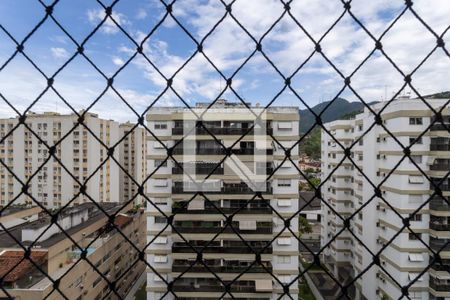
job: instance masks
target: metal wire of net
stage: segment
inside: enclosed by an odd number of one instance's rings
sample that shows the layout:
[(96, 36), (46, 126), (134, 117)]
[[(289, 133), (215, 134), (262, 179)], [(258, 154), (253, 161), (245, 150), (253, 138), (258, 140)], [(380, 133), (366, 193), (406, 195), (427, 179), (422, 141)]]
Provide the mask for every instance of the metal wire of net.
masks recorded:
[[(202, 38), (196, 38), (172, 12), (179, 1), (159, 1), (166, 11), (153, 28), (149, 28), (144, 39), (138, 43), (113, 15), (117, 3), (126, 1), (115, 0), (109, 7), (99, 0), (98, 4), (105, 12), (105, 16), (92, 31), (82, 40), (75, 39), (64, 26), (54, 11), (61, 1), (57, 0), (49, 4), (39, 0), (44, 16), (23, 39), (17, 40), (9, 29), (0, 24), (0, 30), (17, 47), (9, 58), (0, 65), (0, 72), (7, 72), (7, 66), (18, 57), (26, 59), (46, 81), (47, 85), (23, 112), (16, 109), (15, 104), (0, 93), (0, 97), (18, 116), (18, 123), (0, 140), (3, 144), (18, 128), (25, 128), (46, 148), (48, 155), (39, 168), (26, 180), (16, 175), (6, 161), (0, 160), (2, 166), (23, 187), (10, 203), (1, 208), (0, 214), (7, 210), (22, 195), (29, 197), (33, 205), (39, 206), (52, 220), (47, 229), (54, 225), (68, 238), (81, 253), (73, 265), (57, 278), (52, 278), (32, 256), (33, 243), (27, 246), (22, 244), (20, 240), (14, 240), (24, 252), (23, 257), (0, 278), (0, 288), (7, 297), (13, 298), (3, 280), (17, 267), (27, 260), (51, 282), (53, 290), (46, 298), (56, 293), (60, 299), (71, 299), (71, 295), (66, 295), (59, 286), (71, 273), (72, 268), (81, 261), (88, 263), (107, 284), (108, 292), (103, 298), (113, 296), (121, 299), (125, 296), (117, 290), (117, 285), (136, 264), (143, 263), (164, 282), (167, 288), (165, 294), (178, 298), (174, 287), (180, 278), (198, 263), (222, 284), (222, 297), (234, 298), (233, 284), (253, 266), (261, 266), (264, 272), (270, 274), (274, 280), (284, 287), (279, 299), (285, 297), (293, 299), (289, 289), (314, 268), (320, 268), (339, 288), (338, 298), (352, 299), (352, 290), (358, 279), (373, 266), (380, 268), (401, 290), (401, 298), (410, 299), (410, 287), (435, 264), (443, 262), (440, 253), (449, 245), (450, 239), (438, 249), (434, 248), (410, 227), (410, 222), (432, 199), (439, 197), (450, 205), (442, 193), (446, 192), (449, 170), (440, 180), (433, 180), (411, 156), (411, 146), (428, 132), (434, 126), (439, 125), (443, 130), (450, 132), (448, 123), (444, 122), (442, 111), (450, 100), (439, 111), (430, 105), (412, 83), (415, 74), (434, 52), (439, 51), (450, 57), (443, 39), (450, 26), (442, 32), (436, 32), (414, 9), (413, 0), (406, 0), (402, 11), (379, 37), (372, 34), (352, 11), (352, 1), (342, 1), (342, 13), (320, 38), (315, 39), (295, 16), (290, 11), (291, 1), (278, 1), (284, 11), (260, 38), (255, 38), (235, 15), (233, 8), (234, 0), (228, 3), (222, 0), (223, 15)], [(146, 194), (145, 186), (160, 168), (147, 175), (143, 182), (134, 179), (133, 175), (114, 157), (114, 153), (129, 134), (139, 127), (144, 128), (146, 133), (164, 146), (167, 153), (165, 161), (171, 160), (182, 170), (184, 165), (174, 158), (174, 148), (168, 148), (155, 132), (146, 125), (145, 116), (167, 92), (172, 92), (189, 109), (193, 109), (173, 86), (173, 81), (184, 67), (196, 56), (202, 56), (227, 84), (211, 103), (208, 109), (216, 103), (227, 90), (231, 91), (242, 104), (250, 109), (243, 98), (233, 87), (233, 80), (255, 54), (261, 54), (285, 84), (281, 89), (263, 108), (268, 110), (283, 91), (290, 91), (295, 98), (313, 114), (316, 123), (304, 133), (292, 147), (284, 147), (274, 135), (270, 136), (286, 153), (283, 162), (290, 162), (296, 167), (299, 177), (307, 181), (314, 194), (295, 214), (288, 218), (283, 217), (259, 191), (241, 208), (253, 201), (265, 202), (276, 216), (283, 220), (283, 230), (291, 231), (300, 244), (312, 256), (312, 263), (307, 266), (290, 282), (282, 283), (261, 260), (261, 254), (276, 240), (276, 235), (264, 248), (254, 249), (239, 232), (232, 221), (240, 209), (232, 213), (224, 211), (208, 198), (208, 194), (198, 191), (191, 199), (187, 199), (186, 205), (196, 196), (201, 196), (226, 218), (226, 225), (222, 230), (228, 228), (254, 253), (254, 260), (248, 267), (232, 280), (225, 281), (204, 260), (203, 253), (210, 246), (192, 247), (173, 223), (177, 213), (168, 214), (160, 209)], [(98, 203), (96, 197), (88, 194), (86, 187), (90, 180), (107, 161), (113, 161), (133, 182), (136, 187), (135, 195), (122, 204), (123, 209), (137, 197), (144, 197), (147, 206), (153, 206), (168, 221), (163, 230), (144, 246), (135, 245), (115, 221), (122, 209), (110, 211)], [(115, 229), (137, 254), (125, 271), (113, 280), (100, 271), (98, 267), (89, 261), (88, 249), (98, 238), (94, 238), (88, 245), (79, 245), (58, 221), (60, 214), (80, 196), (84, 197), (108, 217), (108, 230)], [(411, 73), (405, 74), (383, 48), (383, 38), (406, 12), (410, 12), (435, 38), (435, 45)], [(351, 73), (343, 73), (327, 56), (320, 43), (345, 16), (351, 17), (373, 42), (373, 49)], [(410, 88), (432, 113), (434, 117), (432, 122), (411, 145), (405, 145), (386, 127), (381, 114), (406, 87)], [(358, 90), (352, 87), (352, 76), (374, 55), (380, 55), (387, 59), (404, 80), (403, 84), (382, 109), (374, 111), (366, 99), (358, 94)], [(264, 39), (282, 19), (291, 19), (309, 39), (314, 49), (305, 61), (299, 61), (296, 70), (289, 74), (283, 74), (265, 51), (263, 45)], [(353, 148), (375, 127), (380, 127), (402, 148), (403, 156), (379, 184), (374, 183), (358, 165), (353, 156)], [(372, 125), (348, 146), (343, 145), (325, 126), (321, 118), (329, 106), (340, 96), (344, 89), (349, 89), (373, 116)], [(321, 56), (342, 80), (342, 88), (319, 113), (313, 111), (297, 90), (291, 86), (291, 81), (315, 54)], [(225, 19), (231, 19), (252, 41), (254, 49), (245, 61), (228, 78), (202, 48), (208, 38)], [(390, 202), (384, 198), (381, 188), (403, 160), (409, 160), (428, 182), (432, 191), (428, 199), (407, 217), (397, 212)], [(172, 19), (175, 23), (198, 48), (174, 73), (164, 74), (148, 56), (144, 47), (145, 43), (167, 19)], [(402, 286), (380, 262), (380, 256), (390, 245), (397, 235), (407, 229), (428, 249), (431, 258), (428, 265), (407, 285)], [(291, 158), (293, 148), (301, 145), (316, 126), (344, 152), (342, 159), (329, 173), (328, 177), (316, 186)], [(114, 145), (106, 145), (85, 122), (85, 116), (107, 91), (115, 93), (135, 115), (136, 124)], [(114, 85), (114, 80), (136, 57), (141, 57), (155, 70), (166, 83), (166, 87), (148, 106), (144, 112), (138, 113)], [(364, 204), (349, 215), (343, 216), (322, 197), (322, 187), (344, 163), (349, 163), (363, 175), (365, 181), (373, 188), (373, 196), (364, 200)], [(59, 74), (76, 58), (82, 58), (96, 70), (104, 80), (104, 89), (83, 112), (78, 112), (53, 85)], [(379, 249), (375, 250), (365, 245), (354, 232), (352, 221), (374, 198), (384, 202), (402, 221), (403, 225), (397, 233)], [(135, 47), (134, 53), (111, 77), (104, 73), (86, 53), (86, 45), (105, 22), (112, 22)], [(198, 258), (179, 275), (169, 282), (147, 261), (146, 250), (167, 227), (180, 237)], [(77, 117), (77, 121), (69, 132), (52, 143), (47, 142), (27, 124), (28, 114), (44, 95), (50, 91), (55, 93), (59, 98)], [(107, 154), (96, 170), (83, 180), (72, 174), (58, 152), (58, 147), (76, 128), (83, 128), (101, 144)], [(47, 209), (36, 196), (29, 191), (30, 183), (44, 167), (52, 157), (73, 179), (80, 186), (77, 194), (61, 208), (55, 211)], [(45, 73), (31, 57), (27, 45), (28, 40), (45, 24), (50, 22), (54, 23), (77, 49), (53, 74)], [(348, 232), (373, 257), (373, 261), (351, 279), (344, 282), (324, 266), (323, 251), (344, 232)], [(320, 199), (323, 205), (333, 212), (343, 225), (329, 241), (318, 249), (314, 249), (291, 230), (290, 221), (298, 217), (315, 199)], [(203, 130), (214, 138), (214, 133), (207, 127), (200, 123)], [(12, 239), (16, 239), (4, 225), (0, 224), (5, 234), (9, 234)], [(232, 151), (222, 145), (225, 159)], [(280, 165), (269, 173), (267, 181), (278, 171)], [(242, 136), (249, 134), (251, 127)], [(213, 174), (218, 166), (207, 175)]]

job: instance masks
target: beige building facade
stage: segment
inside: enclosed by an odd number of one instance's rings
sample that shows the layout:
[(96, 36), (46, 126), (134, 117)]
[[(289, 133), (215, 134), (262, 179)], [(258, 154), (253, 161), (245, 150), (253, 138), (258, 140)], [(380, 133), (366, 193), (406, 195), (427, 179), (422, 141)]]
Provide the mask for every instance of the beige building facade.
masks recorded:
[[(272, 107), (265, 112), (265, 130), (260, 134), (255, 129), (257, 124), (250, 111), (241, 104), (220, 100), (202, 116), (202, 126), (187, 108), (154, 108), (149, 111), (147, 118), (148, 125), (160, 142), (151, 135), (147, 135), (147, 170), (151, 177), (147, 186), (147, 194), (152, 203), (147, 204), (147, 260), (157, 272), (149, 268), (147, 275), (147, 299), (189, 299), (215, 299), (232, 297), (226, 291), (224, 285), (236, 279), (228, 288), (233, 296), (240, 299), (279, 299), (286, 285), (291, 299), (298, 299), (298, 286), (295, 279), (298, 274), (298, 240), (293, 236), (298, 234), (298, 173), (294, 166), (298, 163), (298, 147), (294, 147), (290, 156), (295, 165), (289, 161), (282, 163), (285, 157), (284, 147), (291, 148), (298, 139), (299, 109), (288, 107)], [(227, 154), (242, 161), (242, 169), (264, 170), (265, 176), (259, 178), (260, 172), (250, 178), (258, 178), (265, 188), (257, 194), (240, 175), (239, 171), (225, 160)], [(201, 188), (190, 185), (187, 175), (192, 170), (199, 182), (208, 177), (207, 185)], [(282, 218), (290, 218), (290, 231), (284, 228), (284, 223), (273, 211), (271, 207), (279, 212)], [(195, 111), (201, 114), (209, 104), (197, 104)], [(196, 138), (184, 144), (190, 127)], [(166, 160), (167, 149), (171, 149), (175, 161), (171, 159)], [(172, 282), (172, 293), (167, 293), (167, 284)], [(165, 215), (171, 217), (173, 226), (168, 225)], [(267, 177), (276, 169), (274, 176)], [(251, 109), (258, 112), (257, 106)], [(263, 136), (264, 142), (257, 139)], [(202, 253), (199, 260), (198, 252)]]

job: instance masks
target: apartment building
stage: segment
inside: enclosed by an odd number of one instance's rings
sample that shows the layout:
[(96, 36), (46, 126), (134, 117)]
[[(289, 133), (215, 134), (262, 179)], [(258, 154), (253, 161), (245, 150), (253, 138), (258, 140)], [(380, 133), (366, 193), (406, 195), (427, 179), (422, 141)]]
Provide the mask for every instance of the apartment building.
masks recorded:
[(146, 144), (145, 140), (146, 134), (144, 128), (134, 126), (136, 125), (128, 122), (119, 125), (120, 131), (120, 138), (125, 137), (123, 141), (119, 144), (120, 150), (120, 164), (124, 170), (121, 169), (120, 184), (120, 199), (123, 201), (128, 201), (132, 199), (134, 203), (142, 205), (145, 201), (142, 196), (138, 192), (139, 185), (142, 185), (147, 174), (146, 169), (147, 164), (146, 159)]
[[(322, 247), (327, 246), (324, 252), (324, 259), (340, 280), (345, 283), (359, 274), (374, 261), (371, 253), (377, 253), (384, 245), (389, 244), (381, 253), (379, 265), (374, 265), (356, 282), (355, 299), (398, 299), (401, 294), (401, 287), (411, 285), (408, 290), (410, 299), (449, 299), (450, 276), (449, 271), (450, 246), (446, 244), (450, 236), (449, 178), (444, 179), (450, 169), (450, 134), (445, 127), (437, 123), (431, 109), (419, 99), (411, 99), (404, 97), (395, 100), (381, 112), (383, 125), (394, 135), (395, 139), (379, 125), (370, 129), (375, 119), (367, 109), (353, 119), (335, 121), (325, 125), (333, 137), (322, 131), (322, 180), (327, 179), (322, 189), (323, 200), (322, 207)], [(427, 99), (427, 104), (438, 110), (442, 109), (443, 120), (448, 126), (450, 122), (450, 109), (446, 99)], [(344, 150), (336, 141), (346, 147), (355, 143), (351, 154), (354, 164), (344, 156)], [(345, 224), (344, 220), (364, 205), (364, 209), (355, 214), (350, 221), (350, 229), (339, 233)], [(410, 147), (411, 159), (401, 160), (405, 154), (395, 138), (405, 147)], [(432, 264), (433, 253), (441, 250), (442, 264)], [(435, 189), (430, 180), (436, 183), (443, 181), (440, 187), (443, 196), (433, 195)], [(401, 218), (409, 218), (409, 225), (413, 232), (403, 226), (403, 222)], [(378, 103), (372, 107), (377, 112), (381, 110), (385, 103)], [(433, 265), (423, 275), (418, 276), (429, 264)], [(373, 188), (383, 182), (378, 191)], [(419, 213), (411, 215), (419, 207)], [(426, 176), (417, 168), (416, 163)]]
[[(108, 217), (92, 203), (86, 203), (66, 208), (59, 214), (58, 223), (65, 229), (67, 235), (60, 231), (56, 225), (49, 226), (52, 220), (44, 213), (36, 212), (35, 217), (10, 229), (8, 233), (0, 231), (0, 276), (3, 280), (2, 286), (6, 291), (0, 291), (0, 298), (29, 299), (59, 299), (63, 298), (59, 292), (55, 290), (53, 284), (41, 270), (59, 282), (58, 289), (69, 299), (124, 299), (143, 275), (145, 271), (145, 263), (139, 260), (139, 253), (123, 236), (127, 237), (139, 250), (143, 249), (146, 240), (145, 231), (145, 215), (143, 209), (134, 209), (130, 204), (119, 212), (121, 205), (116, 203), (101, 203), (102, 209), (109, 214), (118, 213), (113, 222), (118, 229), (110, 225)], [(24, 251), (22, 247), (16, 244), (16, 240), (26, 247), (30, 247), (29, 257), (35, 264), (24, 258)], [(116, 285), (117, 294), (112, 291), (105, 278)], [(84, 252), (74, 244), (72, 240), (85, 250)], [(81, 259), (85, 254), (86, 260)]]
[[(0, 146), (0, 158), (7, 167), (0, 165), (0, 205), (5, 205), (14, 200), (14, 204), (33, 204), (29, 194), (48, 208), (61, 207), (74, 198), (73, 204), (82, 203), (90, 201), (87, 196), (79, 193), (81, 188), (77, 180), (83, 184), (86, 179), (85, 192), (98, 202), (119, 202), (127, 198), (132, 191), (132, 187), (127, 191), (121, 189), (123, 183), (125, 187), (128, 181), (123, 179), (123, 173), (117, 164), (111, 158), (102, 164), (108, 157), (108, 149), (103, 146), (111, 147), (121, 138), (124, 131), (131, 125), (127, 124), (121, 125), (115, 121), (102, 119), (92, 113), (86, 113), (83, 122), (89, 129), (78, 124), (78, 116), (74, 114), (63, 115), (51, 112), (27, 114), (26, 123), (31, 130), (22, 125), (18, 126), (19, 118), (0, 119), (0, 137), (4, 139)], [(130, 169), (134, 168), (140, 169), (142, 164), (143, 134), (140, 128), (138, 133), (130, 135), (112, 154), (115, 158)], [(37, 173), (28, 184), (27, 194), (22, 193), (22, 185), (17, 179), (26, 182), (36, 171)], [(56, 145), (56, 154), (62, 164), (56, 159), (49, 155), (49, 150), (43, 142), (51, 146)], [(132, 170), (134, 175), (139, 176), (141, 171)], [(17, 178), (10, 172), (8, 168), (15, 174)]]
[[(293, 236), (298, 234), (298, 216), (294, 214), (298, 208), (298, 172), (290, 161), (281, 164), (285, 157), (284, 147), (291, 148), (298, 139), (299, 108), (289, 107), (273, 107), (264, 112), (264, 127), (255, 119), (253, 114), (242, 104), (219, 100), (204, 114), (207, 103), (199, 103), (194, 110), (197, 117), (187, 108), (152, 107), (147, 116), (148, 126), (159, 140), (147, 135), (148, 163), (148, 173), (152, 175), (146, 191), (153, 204), (147, 204), (147, 240), (150, 244), (147, 251), (147, 260), (156, 272), (149, 267), (147, 281), (147, 298), (152, 299), (199, 299), (231, 298), (230, 291), (236, 299), (279, 299), (284, 290), (291, 295), (280, 298), (298, 299), (298, 285), (295, 279), (298, 274), (298, 240)], [(254, 172), (252, 176), (262, 189), (255, 188), (232, 164), (236, 158), (243, 163), (242, 169), (248, 168)], [(292, 231), (284, 230), (284, 222), (272, 211), (271, 206), (284, 218), (292, 217), (289, 225)], [(208, 180), (200, 187), (190, 183), (190, 177), (194, 172), (197, 181)], [(298, 148), (294, 146), (289, 157), (298, 165)], [(167, 148), (171, 150), (175, 161), (167, 158)], [(169, 282), (174, 293), (166, 293)], [(276, 170), (275, 174), (267, 180), (267, 175)], [(262, 111), (256, 105), (251, 111)], [(163, 213), (171, 220), (172, 226), (167, 224), (168, 220)], [(267, 272), (273, 272), (275, 279)]]

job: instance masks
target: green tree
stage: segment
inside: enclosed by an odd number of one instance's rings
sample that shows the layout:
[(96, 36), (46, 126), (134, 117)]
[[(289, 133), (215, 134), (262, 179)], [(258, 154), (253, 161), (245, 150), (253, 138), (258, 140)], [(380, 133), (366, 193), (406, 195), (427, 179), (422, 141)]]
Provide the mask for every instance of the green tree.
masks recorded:
[(312, 227), (308, 220), (304, 217), (303, 216), (299, 216), (299, 230), (300, 236), (304, 234), (312, 233)]
[(300, 145), (300, 149), (304, 151), (306, 155), (314, 159), (320, 159), (321, 151), (321, 131), (319, 127), (316, 127), (309, 133), (307, 137), (305, 137), (303, 144)]

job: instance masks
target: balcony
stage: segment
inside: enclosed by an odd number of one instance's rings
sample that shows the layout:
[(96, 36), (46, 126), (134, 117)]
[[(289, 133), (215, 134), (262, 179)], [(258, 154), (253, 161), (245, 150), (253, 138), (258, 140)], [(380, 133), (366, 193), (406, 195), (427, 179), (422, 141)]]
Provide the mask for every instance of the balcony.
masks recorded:
[[(450, 179), (448, 178), (447, 178), (443, 180), (441, 178), (436, 178), (432, 177), (431, 179), (432, 183), (434, 183), (435, 186), (439, 187), (442, 191), (450, 191)], [(430, 189), (434, 189), (434, 186), (430, 182)], [(442, 182), (440, 181), (442, 180)]]
[[(438, 271), (445, 271), (449, 272), (450, 270), (450, 259), (441, 259), (442, 263), (441, 264), (437, 263), (432, 264), (431, 267), (433, 270)], [(430, 256), (430, 261), (431, 263), (432, 259)]]
[(429, 205), (429, 206), (431, 210), (442, 211), (450, 211), (450, 204), (449, 206), (450, 200), (447, 203), (445, 200), (438, 197), (430, 200)]
[[(206, 129), (202, 127), (195, 127), (195, 135), (238, 135), (240, 136), (245, 134), (247, 135), (254, 135), (254, 129), (244, 128), (222, 127), (211, 127)], [(182, 127), (176, 127), (172, 129), (172, 135), (184, 135), (191, 131), (187, 128), (186, 130), (188, 132), (184, 132), (185, 129)], [(266, 128), (266, 133), (264, 134), (271, 135), (274, 131), (270, 128)]]
[(429, 285), (432, 290), (440, 292), (450, 292), (450, 285), (447, 280), (440, 280), (431, 276), (430, 277)]
[[(258, 192), (253, 190), (245, 184), (240, 184), (242, 185), (225, 185), (218, 190), (214, 191), (215, 190), (209, 191), (205, 191), (206, 194), (254, 194)], [(175, 194), (194, 193), (202, 191), (200, 190), (185, 190), (182, 182), (176, 182), (176, 184), (172, 186), (172, 193)], [(266, 190), (264, 191), (260, 191), (264, 194), (272, 194), (272, 188), (268, 182), (266, 185)]]
[(255, 230), (245, 229), (239, 229), (239, 222), (233, 222), (233, 228), (229, 227), (231, 226), (222, 225), (217, 221), (175, 221), (174, 228), (180, 233), (233, 233), (237, 232), (241, 234), (272, 234), (273, 227), (271, 222), (258, 222)]
[(253, 261), (222, 261), (219, 259), (216, 260), (206, 260), (205, 262), (208, 268), (201, 264), (195, 263), (191, 266), (192, 262), (185, 260), (174, 260), (172, 267), (172, 272), (204, 272), (227, 273), (240, 273), (244, 272), (249, 273), (265, 273), (272, 270), (271, 262), (263, 262), (266, 268), (256, 263), (252, 264)]
[[(195, 150), (195, 154), (198, 155), (225, 155), (225, 150), (226, 149), (217, 147), (215, 148), (196, 148)], [(180, 145), (173, 149), (173, 154), (176, 155), (183, 155), (184, 153), (184, 148)], [(187, 151), (189, 153), (194, 153), (194, 149), (189, 149), (191, 150)]]
[(435, 171), (446, 171), (450, 170), (450, 159), (435, 158), (434, 162), (431, 166), (430, 164), (430, 170)]
[(430, 222), (430, 229), (438, 231), (450, 231), (450, 224), (446, 224), (433, 222)]
[[(195, 174), (204, 175), (224, 175), (224, 168), (215, 164), (203, 165), (199, 165), (197, 164), (195, 168)], [(192, 168), (186, 169), (182, 169), (181, 167), (175, 166), (177, 167), (172, 168), (172, 174), (183, 174), (187, 172), (191, 171)], [(183, 164), (181, 164), (183, 168)]]
[(434, 237), (430, 237), (430, 241), (429, 246), (435, 251), (440, 251), (442, 247), (442, 251), (450, 251), (450, 239), (439, 239)]
[[(216, 279), (206, 279), (204, 280), (183, 278), (183, 279), (175, 281), (173, 287), (173, 291), (178, 292), (219, 292), (221, 293), (226, 291), (224, 286)], [(230, 292), (235, 293), (255, 293), (256, 291), (255, 285), (254, 281), (235, 281), (230, 288)], [(223, 283), (228, 284), (228, 281)]]
[(272, 246), (267, 244), (269, 242), (257, 241), (248, 241), (249, 247), (242, 243), (231, 241), (225, 241), (221, 247), (220, 243), (213, 242), (205, 247), (206, 245), (201, 245), (194, 243), (190, 246), (183, 242), (175, 242), (172, 246), (172, 253), (193, 253), (196, 251), (202, 251), (202, 253), (229, 253), (250, 254), (255, 253), (268, 254), (272, 254)]
[[(232, 149), (232, 153), (236, 155), (273, 155), (273, 149), (265, 149), (245, 148), (235, 148), (237, 149)], [(223, 148), (217, 147), (215, 148), (195, 148), (195, 155), (226, 155), (226, 150)], [(184, 148), (180, 145), (173, 149), (173, 155), (184, 155)], [(190, 148), (186, 153), (194, 153), (194, 149)]]
[(430, 215), (430, 221), (429, 223), (430, 229), (440, 231), (450, 231), (450, 217), (446, 217)]
[(231, 214), (237, 211), (240, 214), (271, 214), (272, 210), (270, 206), (268, 206), (266, 202), (262, 201), (256, 201), (254, 200), (249, 203), (243, 203), (242, 205), (236, 200), (232, 200), (231, 205), (225, 207), (220, 205), (220, 201), (215, 201), (214, 205), (209, 202), (205, 202), (205, 208), (197, 210), (189, 209), (187, 204), (183, 204), (182, 202), (176, 202), (172, 207), (172, 213), (191, 214)]
[(437, 122), (432, 125), (431, 124), (430, 131), (448, 131), (448, 128), (450, 128), (450, 123), (445, 123), (444, 122), (445, 126), (440, 123), (437, 123)]

